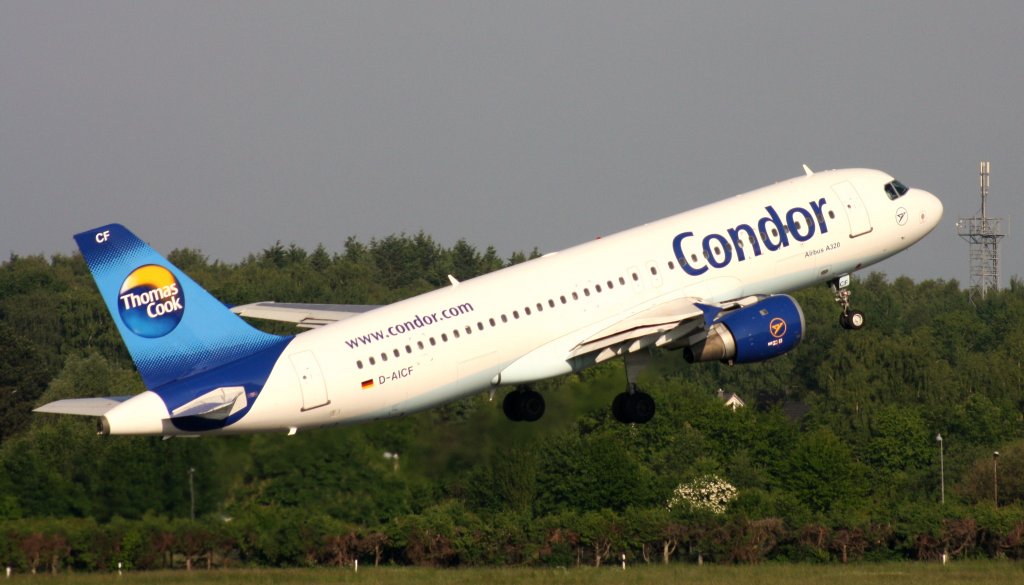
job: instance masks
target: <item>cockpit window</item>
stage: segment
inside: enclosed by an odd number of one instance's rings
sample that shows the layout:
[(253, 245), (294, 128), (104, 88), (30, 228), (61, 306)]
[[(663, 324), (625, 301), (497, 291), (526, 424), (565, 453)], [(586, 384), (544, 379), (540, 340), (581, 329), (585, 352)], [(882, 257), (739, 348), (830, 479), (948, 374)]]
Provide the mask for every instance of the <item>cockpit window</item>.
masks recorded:
[(886, 184), (884, 188), (890, 200), (895, 200), (904, 195), (909, 191), (909, 188), (896, 179), (891, 182)]

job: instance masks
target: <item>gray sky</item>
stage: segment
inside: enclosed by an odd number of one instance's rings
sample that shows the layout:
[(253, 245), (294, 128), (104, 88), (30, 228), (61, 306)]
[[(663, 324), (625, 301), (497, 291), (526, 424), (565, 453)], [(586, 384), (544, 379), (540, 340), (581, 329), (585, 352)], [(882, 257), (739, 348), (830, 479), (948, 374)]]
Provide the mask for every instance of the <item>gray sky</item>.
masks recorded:
[[(801, 163), (820, 169), (862, 166), (886, 170), (907, 184), (928, 189), (944, 200), (946, 214), (940, 227), (915, 248), (875, 267), (891, 276), (968, 280), (967, 246), (955, 235), (954, 220), (979, 210), (977, 161), (992, 160), (991, 216), (1024, 218), (1024, 78), (1019, 67), (1024, 53), (1024, 2), (831, 2), (507, 2), (60, 2), (8, 0), (0, 3), (0, 255), (70, 253), (73, 233), (114, 221), (124, 223), (163, 252), (187, 246), (232, 263), (279, 241), (339, 251), (348, 235), (362, 239), (423, 230), (447, 246), (462, 236), (481, 250), (492, 243), (504, 257), (516, 250), (554, 250), (803, 173)], [(1024, 273), (1024, 257), (1012, 231), (1002, 244), (1003, 282)]]

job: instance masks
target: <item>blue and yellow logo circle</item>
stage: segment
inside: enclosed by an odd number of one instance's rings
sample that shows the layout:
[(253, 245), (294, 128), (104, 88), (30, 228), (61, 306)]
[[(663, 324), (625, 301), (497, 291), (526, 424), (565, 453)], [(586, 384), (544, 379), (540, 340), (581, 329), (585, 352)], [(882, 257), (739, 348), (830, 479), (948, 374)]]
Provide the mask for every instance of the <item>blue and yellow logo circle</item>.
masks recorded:
[(170, 333), (182, 319), (184, 312), (184, 297), (181, 285), (171, 272), (162, 266), (154, 265), (145, 265), (133, 270), (123, 282), (118, 295), (118, 307), (120, 316), (126, 327), (137, 335), (148, 338), (157, 338)]
[(771, 335), (775, 338), (780, 338), (785, 335), (786, 331), (786, 321), (779, 317), (777, 317), (772, 319), (769, 325), (769, 331)]

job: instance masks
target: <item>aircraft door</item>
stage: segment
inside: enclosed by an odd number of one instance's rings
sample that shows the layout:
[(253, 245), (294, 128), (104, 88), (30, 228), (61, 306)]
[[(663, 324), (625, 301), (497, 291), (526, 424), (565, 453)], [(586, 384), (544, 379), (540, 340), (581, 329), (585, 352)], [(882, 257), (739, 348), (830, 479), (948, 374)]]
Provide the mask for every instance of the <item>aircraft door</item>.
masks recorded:
[(302, 397), (302, 412), (329, 404), (327, 390), (321, 369), (314, 355), (310, 350), (290, 355), (290, 360), (298, 378), (300, 390)]
[(871, 232), (872, 228), (869, 215), (858, 192), (853, 184), (849, 181), (837, 184), (832, 187), (846, 211), (847, 216), (850, 224), (850, 237), (853, 238)]

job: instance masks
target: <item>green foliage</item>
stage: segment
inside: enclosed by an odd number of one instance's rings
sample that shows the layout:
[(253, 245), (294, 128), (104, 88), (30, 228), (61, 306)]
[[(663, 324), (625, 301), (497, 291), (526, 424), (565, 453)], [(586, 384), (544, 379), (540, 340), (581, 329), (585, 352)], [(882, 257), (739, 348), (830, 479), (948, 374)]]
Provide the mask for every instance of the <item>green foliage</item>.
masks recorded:
[[(625, 384), (622, 364), (614, 362), (537, 385), (549, 402), (545, 420), (533, 425), (505, 421), (497, 399), (478, 396), (400, 420), (286, 436), (265, 435), (196, 440), (97, 437), (93, 420), (77, 417), (30, 414), (37, 404), (63, 398), (137, 393), (143, 388), (80, 256), (14, 257), (0, 265), (0, 558), (22, 570), (110, 570), (119, 562), (140, 569), (241, 563), (260, 566), (345, 566), (351, 562), (451, 566), (491, 564), (588, 565), (613, 563), (623, 551), (631, 559), (756, 563), (766, 559), (835, 560), (957, 557), (1024, 557), (1024, 288), (1018, 280), (972, 305), (956, 282), (892, 280), (875, 273), (854, 283), (854, 298), (870, 320), (863, 332), (840, 331), (831, 294), (824, 286), (795, 293), (809, 323), (803, 345), (779, 359), (744, 366), (686, 365), (677, 353), (657, 351), (640, 384), (657, 399), (657, 416), (647, 425), (619, 425), (607, 406)], [(210, 260), (197, 249), (175, 249), (168, 257), (228, 304), (265, 300), (382, 304), (447, 285), (449, 273), (461, 281), (539, 255), (516, 253), (503, 262), (492, 247), (481, 253), (463, 239), (446, 249), (424, 233), (361, 241), (349, 237), (339, 253), (278, 243), (233, 265)], [(685, 506), (666, 507), (675, 489), (711, 476), (735, 486), (738, 493), (721, 516)], [(938, 432), (944, 437), (945, 506), (939, 506)], [(732, 412), (715, 396), (718, 389), (739, 394), (749, 406)], [(998, 451), (999, 507), (993, 502), (993, 451)], [(197, 520), (190, 521), (189, 471), (194, 479)]]

